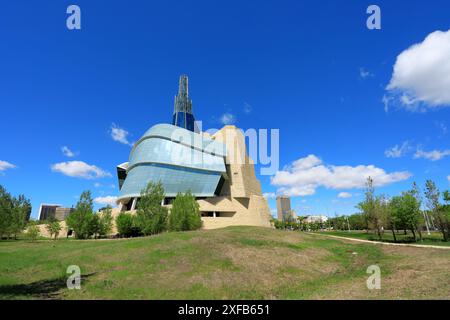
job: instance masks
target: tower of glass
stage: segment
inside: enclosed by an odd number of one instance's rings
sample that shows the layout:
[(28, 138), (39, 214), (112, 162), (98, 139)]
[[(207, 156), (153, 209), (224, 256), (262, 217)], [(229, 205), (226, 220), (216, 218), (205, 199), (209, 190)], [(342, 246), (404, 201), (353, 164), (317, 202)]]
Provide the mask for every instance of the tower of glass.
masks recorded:
[(189, 97), (188, 88), (188, 77), (185, 75), (181, 75), (179, 81), (179, 88), (178, 93), (175, 97), (173, 119), (172, 124), (176, 126), (181, 127), (194, 132), (197, 132), (195, 124), (195, 120), (192, 111), (192, 101)]

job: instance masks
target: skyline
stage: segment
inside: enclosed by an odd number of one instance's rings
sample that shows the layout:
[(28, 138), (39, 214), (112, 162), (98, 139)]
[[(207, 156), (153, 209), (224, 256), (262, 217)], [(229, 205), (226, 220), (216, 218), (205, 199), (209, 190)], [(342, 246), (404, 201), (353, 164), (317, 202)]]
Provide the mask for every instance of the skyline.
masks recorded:
[[(82, 13), (82, 30), (68, 31), (65, 25), (67, 3), (55, 4), (47, 0), (34, 4), (19, 1), (3, 4), (0, 11), (6, 15), (0, 19), (0, 35), (7, 49), (1, 52), (0, 105), (9, 118), (0, 128), (3, 137), (0, 158), (0, 184), (13, 194), (24, 194), (32, 200), (34, 219), (41, 203), (57, 203), (67, 207), (74, 205), (83, 190), (91, 190), (99, 208), (118, 194), (115, 166), (128, 157), (132, 144), (155, 123), (172, 123), (173, 98), (177, 92), (179, 75), (188, 74), (193, 113), (206, 129), (232, 123), (243, 129), (280, 129), (280, 169), (274, 176), (258, 176), (272, 209), (276, 208), (274, 196), (277, 192), (292, 195), (292, 208), (299, 214), (349, 214), (357, 211), (355, 204), (362, 200), (364, 176), (370, 173), (378, 185), (377, 192), (393, 195), (409, 188), (414, 180), (423, 188), (426, 179), (433, 179), (441, 190), (450, 189), (450, 79), (444, 76), (450, 73), (450, 32), (445, 1), (432, 1), (425, 6), (412, 3), (406, 13), (401, 4), (377, 1), (382, 11), (382, 30), (368, 30), (365, 25), (367, 3), (349, 2), (344, 4), (284, 1), (281, 5), (231, 2), (217, 9), (207, 2), (150, 4), (141, 3), (127, 7), (102, 1), (95, 2), (77, 1)], [(179, 38), (180, 26), (188, 36)], [(191, 24), (182, 23), (187, 15)]]

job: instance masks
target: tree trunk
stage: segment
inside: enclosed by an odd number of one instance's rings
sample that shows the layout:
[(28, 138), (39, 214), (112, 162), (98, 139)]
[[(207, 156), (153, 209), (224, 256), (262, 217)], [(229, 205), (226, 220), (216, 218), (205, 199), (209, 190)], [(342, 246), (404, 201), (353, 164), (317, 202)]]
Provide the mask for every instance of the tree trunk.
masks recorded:
[(416, 243), (416, 235), (414, 229), (415, 228), (411, 228), (412, 233), (413, 233), (414, 240)]
[(393, 229), (392, 227), (392, 232), (394, 240), (394, 242), (397, 242), (395, 231), (394, 227)]

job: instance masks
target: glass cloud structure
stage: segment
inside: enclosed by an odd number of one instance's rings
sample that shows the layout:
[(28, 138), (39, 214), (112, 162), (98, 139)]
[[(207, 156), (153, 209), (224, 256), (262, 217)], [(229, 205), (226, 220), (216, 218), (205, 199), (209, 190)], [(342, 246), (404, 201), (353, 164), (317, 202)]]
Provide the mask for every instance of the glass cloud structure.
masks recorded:
[(161, 182), (168, 198), (175, 197), (177, 193), (189, 190), (197, 197), (211, 197), (218, 193), (222, 176), (226, 171), (225, 166), (226, 146), (200, 134), (169, 124), (157, 124), (149, 129), (134, 146), (130, 154), (129, 162), (118, 167), (118, 173), (126, 170), (125, 178), (120, 186), (119, 200), (126, 201), (138, 197), (149, 181)]

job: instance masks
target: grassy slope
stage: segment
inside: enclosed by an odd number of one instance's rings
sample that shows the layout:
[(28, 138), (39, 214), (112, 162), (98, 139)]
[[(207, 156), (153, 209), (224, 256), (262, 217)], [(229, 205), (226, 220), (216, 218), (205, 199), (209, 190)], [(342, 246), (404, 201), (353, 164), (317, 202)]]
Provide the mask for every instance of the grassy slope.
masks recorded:
[[(316, 299), (327, 298), (338, 299), (361, 298), (449, 298), (450, 286), (450, 251), (431, 249), (390, 247), (378, 245), (354, 243), (295, 232), (290, 232), (254, 227), (232, 227), (227, 229), (164, 234), (152, 237), (127, 240), (83, 241), (66, 240), (29, 242), (25, 241), (0, 241), (0, 299), (17, 298), (111, 299)], [(84, 276), (81, 290), (69, 290), (65, 287), (66, 267), (73, 264), (79, 265)], [(366, 268), (373, 264), (380, 265), (382, 273), (382, 290), (368, 290), (366, 286)]]
[[(397, 243), (406, 243), (427, 245), (450, 246), (450, 242), (446, 242), (442, 240), (442, 234), (439, 232), (433, 232), (429, 235), (425, 232), (422, 233), (423, 241), (417, 240), (415, 243), (412, 234), (409, 230), (406, 235), (402, 232), (396, 233)], [(372, 232), (368, 233), (365, 231), (329, 231), (325, 232), (320, 232), (320, 233), (338, 236), (354, 238), (366, 240), (371, 240), (380, 241), (377, 235)], [(391, 231), (385, 231), (381, 241), (388, 242), (395, 242)]]

